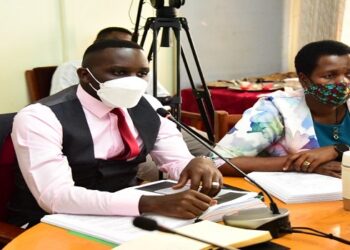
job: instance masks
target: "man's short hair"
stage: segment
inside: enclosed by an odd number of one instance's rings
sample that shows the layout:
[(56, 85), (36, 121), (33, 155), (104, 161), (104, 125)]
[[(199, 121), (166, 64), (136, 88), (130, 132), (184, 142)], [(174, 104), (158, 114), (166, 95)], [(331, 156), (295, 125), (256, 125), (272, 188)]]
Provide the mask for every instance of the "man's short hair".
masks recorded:
[(350, 54), (350, 47), (343, 43), (337, 41), (331, 40), (323, 40), (321, 41), (313, 42), (306, 45), (298, 52), (296, 56), (294, 61), (297, 74), (298, 73), (303, 73), (307, 76), (310, 76), (316, 67), (319, 59), (321, 56), (330, 55), (335, 55), (340, 56)]
[(138, 44), (131, 41), (123, 40), (102, 40), (97, 42), (96, 42), (89, 46), (86, 50), (83, 56), (82, 65), (84, 67), (88, 67), (87, 62), (86, 62), (89, 55), (108, 48), (130, 48), (143, 50), (143, 48), (139, 45)]
[(107, 27), (109, 28), (102, 29), (97, 35), (96, 40), (105, 39), (110, 34), (114, 32), (126, 33), (127, 34), (131, 36), (132, 36), (132, 33), (128, 29), (120, 27)]

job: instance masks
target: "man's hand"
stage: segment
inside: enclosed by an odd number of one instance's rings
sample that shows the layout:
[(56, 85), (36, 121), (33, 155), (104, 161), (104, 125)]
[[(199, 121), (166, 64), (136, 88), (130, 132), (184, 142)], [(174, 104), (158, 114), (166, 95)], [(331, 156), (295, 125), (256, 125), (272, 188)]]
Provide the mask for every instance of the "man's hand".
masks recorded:
[(154, 213), (162, 215), (167, 216), (175, 217), (185, 219), (192, 219), (198, 217), (212, 205), (216, 204), (216, 200), (213, 199), (208, 196), (197, 191), (192, 190), (188, 190), (178, 193), (161, 196), (142, 196), (139, 203), (139, 209), (140, 213)]
[(329, 162), (322, 164), (316, 168), (315, 168), (313, 172), (316, 173), (324, 175), (326, 175), (334, 177), (341, 178), (341, 163), (337, 161), (329, 161)]
[[(209, 195), (210, 197), (214, 197), (220, 190), (223, 183), (223, 179), (222, 175), (218, 169), (214, 166), (213, 162), (209, 159), (201, 157), (193, 158), (182, 172), (179, 179), (177, 184), (172, 187), (176, 189), (182, 188), (186, 184), (189, 179), (191, 183), (189, 187), (193, 190), (199, 190), (201, 193)], [(220, 185), (215, 185), (217, 183)]]
[(335, 150), (333, 146), (328, 146), (300, 152), (289, 156), (283, 169), (284, 171), (288, 171), (307, 172), (314, 172), (314, 170), (323, 164), (333, 160), (337, 158), (338, 154)]

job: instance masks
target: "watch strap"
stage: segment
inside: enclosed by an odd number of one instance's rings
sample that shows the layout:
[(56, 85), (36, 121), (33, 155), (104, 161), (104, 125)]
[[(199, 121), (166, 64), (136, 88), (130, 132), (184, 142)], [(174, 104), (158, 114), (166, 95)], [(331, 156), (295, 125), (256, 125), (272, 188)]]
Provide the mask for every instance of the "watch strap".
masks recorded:
[(337, 158), (334, 160), (338, 161), (342, 161), (342, 157), (344, 152), (348, 151), (350, 147), (348, 145), (344, 144), (335, 144), (334, 147), (335, 149), (338, 154)]

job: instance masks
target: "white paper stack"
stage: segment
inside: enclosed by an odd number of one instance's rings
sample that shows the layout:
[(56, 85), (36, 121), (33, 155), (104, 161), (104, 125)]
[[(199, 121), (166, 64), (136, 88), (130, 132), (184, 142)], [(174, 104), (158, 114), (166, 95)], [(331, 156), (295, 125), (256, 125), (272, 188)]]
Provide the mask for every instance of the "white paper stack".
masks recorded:
[[(45, 215), (41, 220), (42, 222), (67, 229), (83, 234), (107, 241), (119, 244), (136, 238), (150, 232), (134, 227), (133, 222), (134, 217), (122, 216), (100, 216), (59, 214), (58, 214)], [(192, 221), (181, 220), (173, 218), (159, 216), (155, 218), (159, 224), (165, 221), (168, 227), (175, 228), (190, 224)]]
[(310, 202), (333, 201), (342, 199), (342, 186), (341, 179), (323, 175), (307, 173), (286, 172), (253, 172), (247, 175), (258, 183), (272, 195), (286, 203), (303, 203)]

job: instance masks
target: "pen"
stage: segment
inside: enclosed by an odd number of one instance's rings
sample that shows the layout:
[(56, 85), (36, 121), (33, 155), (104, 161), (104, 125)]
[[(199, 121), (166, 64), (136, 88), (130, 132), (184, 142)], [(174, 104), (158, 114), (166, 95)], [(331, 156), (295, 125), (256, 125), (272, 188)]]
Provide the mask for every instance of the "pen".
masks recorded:
[[(217, 188), (221, 185), (220, 184), (219, 182), (212, 182), (212, 187)], [(194, 223), (196, 223), (202, 221), (202, 219), (200, 219), (200, 215), (201, 216), (200, 214), (195, 220)], [(199, 191), (202, 187), (201, 185), (199, 188)]]

